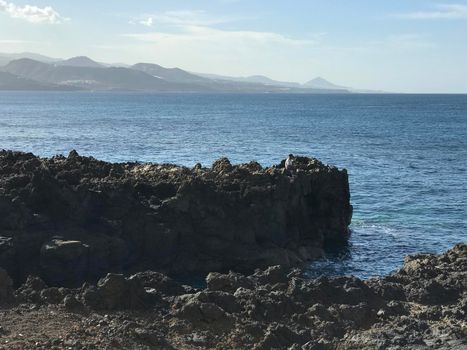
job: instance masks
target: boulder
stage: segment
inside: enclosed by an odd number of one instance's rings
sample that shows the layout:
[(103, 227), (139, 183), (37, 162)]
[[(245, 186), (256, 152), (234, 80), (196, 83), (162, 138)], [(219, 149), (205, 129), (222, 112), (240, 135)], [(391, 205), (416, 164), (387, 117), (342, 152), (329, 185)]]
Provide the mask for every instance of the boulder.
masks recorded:
[(288, 279), (288, 275), (289, 269), (287, 269), (283, 266), (279, 265), (275, 265), (277, 266), (272, 266), (263, 271), (261, 270), (257, 271), (253, 276), (259, 283), (264, 284), (268, 284), (287, 283), (289, 278)]
[(98, 310), (104, 308), (105, 308), (105, 304), (104, 304), (101, 296), (96, 286), (90, 285), (86, 283), (80, 288), (79, 298), (86, 307), (93, 310)]
[(240, 311), (241, 307), (237, 300), (235, 296), (231, 294), (226, 292), (217, 291), (213, 291), (203, 290), (205, 291), (198, 292), (194, 294), (187, 294), (180, 297), (176, 299), (176, 306), (180, 307), (187, 303), (193, 302), (194, 303), (206, 303), (213, 304), (217, 306), (223, 310), (228, 313), (235, 313)]
[(40, 278), (36, 276), (28, 276), (27, 280), (15, 291), (15, 295), (17, 299), (21, 302), (31, 302), (42, 303), (41, 296), (42, 291), (44, 291), (47, 287), (46, 283)]
[(228, 317), (223, 309), (212, 303), (204, 303), (197, 301), (193, 300), (186, 303), (180, 309), (175, 311), (175, 316), (182, 318), (196, 324), (201, 322), (202, 323), (210, 323), (226, 321), (228, 320)]
[(67, 295), (63, 300), (63, 305), (65, 309), (71, 312), (74, 312), (79, 311), (83, 309), (83, 304), (78, 301), (74, 295)]
[(146, 292), (142, 284), (136, 279), (128, 279), (120, 274), (107, 274), (107, 276), (99, 280), (97, 284), (97, 291), (98, 297), (102, 304), (97, 307), (104, 309), (112, 310), (119, 309), (133, 309), (144, 308), (147, 304), (147, 297)]
[(216, 173), (229, 172), (233, 170), (232, 164), (230, 162), (228, 158), (221, 158), (213, 163), (212, 168), (212, 170)]
[(254, 287), (253, 282), (243, 275), (238, 273), (230, 272), (227, 274), (216, 273), (209, 273), (206, 278), (207, 288), (210, 291), (222, 291), (226, 292), (233, 293), (240, 287), (250, 289)]
[(81, 281), (86, 275), (88, 271), (89, 255), (89, 246), (80, 241), (72, 240), (53, 239), (42, 246), (40, 254), (40, 262), (44, 277), (50, 284), (66, 285), (75, 284), (74, 281)]
[(66, 295), (67, 294), (65, 289), (63, 288), (52, 287), (52, 288), (43, 289), (40, 293), (40, 297), (43, 302), (47, 304), (60, 304), (63, 300)]
[(161, 273), (153, 271), (146, 271), (144, 272), (140, 272), (131, 276), (131, 279), (139, 282), (144, 288), (148, 289), (152, 289), (159, 293), (163, 295), (172, 296), (181, 295), (187, 292), (184, 287), (171, 278)]

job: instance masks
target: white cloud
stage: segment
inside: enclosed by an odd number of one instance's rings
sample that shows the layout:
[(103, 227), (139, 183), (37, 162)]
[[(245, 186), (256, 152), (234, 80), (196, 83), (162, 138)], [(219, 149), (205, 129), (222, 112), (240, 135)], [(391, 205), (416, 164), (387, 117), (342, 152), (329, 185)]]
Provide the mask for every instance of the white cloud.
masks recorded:
[(437, 45), (424, 36), (416, 33), (405, 33), (401, 34), (390, 35), (386, 38), (380, 42), (375, 44), (376, 47), (391, 49), (409, 50), (430, 49), (437, 48)]
[(249, 31), (240, 30), (234, 31), (223, 30), (205, 26), (195, 25), (184, 25), (179, 27), (179, 31), (175, 33), (171, 32), (155, 32), (149, 33), (127, 34), (124, 36), (146, 42), (151, 42), (157, 45), (168, 43), (175, 45), (185, 43), (209, 43), (218, 44), (222, 46), (227, 45), (234, 47), (237, 45), (245, 46), (250, 45), (258, 45), (279, 44), (293, 46), (314, 45), (318, 43), (321, 35), (316, 35), (312, 38), (308, 39), (298, 39), (289, 37), (282, 34), (271, 32)]
[(52, 7), (48, 6), (41, 8), (36, 6), (30, 5), (19, 6), (4, 0), (0, 0), (0, 12), (3, 12), (7, 14), (11, 17), (25, 20), (32, 23), (43, 23), (56, 24), (64, 22), (70, 19), (63, 17), (56, 11)]
[(150, 17), (144, 20), (141, 20), (139, 23), (143, 25), (148, 27), (152, 27), (154, 21), (152, 17)]
[(228, 22), (233, 20), (228, 18), (222, 17), (212, 17), (207, 15), (205, 11), (199, 10), (183, 10), (181, 11), (168, 11), (160, 14), (156, 14), (152, 17), (157, 21), (165, 24), (180, 25), (195, 25), (208, 26)]
[[(313, 55), (313, 51), (321, 45), (324, 34), (311, 34), (305, 37), (294, 37), (280, 33), (265, 31), (241, 30), (243, 29), (231, 30), (199, 25), (185, 25), (166, 26), (163, 30), (147, 32), (125, 34), (126, 41), (120, 40), (119, 45), (126, 46), (109, 48), (108, 52), (119, 52), (123, 51), (131, 53), (133, 62), (141, 61), (141, 57), (147, 57), (146, 60), (169, 67), (180, 67), (191, 71), (208, 72), (231, 75), (249, 75), (260, 74), (269, 75), (278, 79), (284, 79), (288, 76), (292, 76), (292, 72), (300, 70), (304, 66), (309, 67), (309, 57)], [(283, 62), (283, 68), (277, 69), (279, 62)]]
[(247, 17), (221, 16), (211, 16), (206, 13), (206, 11), (200, 10), (180, 10), (176, 11), (167, 11), (159, 13), (147, 14), (134, 18), (129, 21), (130, 24), (136, 24), (138, 23), (146, 26), (151, 27), (157, 23), (158, 24), (173, 26), (210, 26), (232, 22), (255, 19), (253, 16)]
[(451, 20), (463, 19), (467, 19), (467, 5), (457, 4), (439, 4), (434, 7), (432, 11), (422, 11), (400, 14), (396, 15), (397, 18), (405, 19), (422, 20), (450, 19)]
[(227, 30), (218, 28), (218, 25), (252, 18), (228, 16), (230, 17), (213, 16), (201, 10), (185, 10), (181, 11), (168, 11), (144, 17), (136, 22), (132, 20), (132, 24), (138, 23), (150, 27), (157, 24), (161, 31), (129, 34), (123, 36), (152, 45), (159, 50), (170, 49), (174, 51), (183, 46), (185, 52), (191, 49), (198, 52), (201, 48), (206, 51), (212, 51), (216, 56), (221, 52), (245, 52), (249, 50), (258, 52), (266, 48), (275, 50), (279, 48), (297, 46), (313, 46), (319, 42), (323, 34), (316, 34), (306, 38), (294, 38), (274, 32), (243, 30)]

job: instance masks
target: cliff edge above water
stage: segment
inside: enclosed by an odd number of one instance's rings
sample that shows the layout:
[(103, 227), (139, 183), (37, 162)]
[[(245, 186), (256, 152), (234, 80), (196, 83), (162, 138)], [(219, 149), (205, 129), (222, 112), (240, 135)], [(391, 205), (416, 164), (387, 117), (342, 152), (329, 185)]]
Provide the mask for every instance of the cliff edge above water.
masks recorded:
[(110, 272), (123, 272), (155, 270), (174, 275), (228, 270), (245, 271), (276, 265), (287, 267), (297, 266), (306, 261), (322, 256), (324, 245), (346, 243), (352, 212), (347, 172), (324, 164), (314, 158), (296, 157), (296, 171), (291, 175), (285, 171), (284, 164), (266, 168), (255, 162), (233, 166), (226, 158), (218, 160), (208, 169), (199, 164), (192, 168), (166, 164), (110, 163), (79, 155), (74, 150), (66, 157), (39, 158), (29, 153), (0, 151), (0, 265), (7, 270), (17, 284), (23, 282), (31, 274), (39, 276), (50, 285), (71, 287), (80, 285), (84, 281), (94, 281)]

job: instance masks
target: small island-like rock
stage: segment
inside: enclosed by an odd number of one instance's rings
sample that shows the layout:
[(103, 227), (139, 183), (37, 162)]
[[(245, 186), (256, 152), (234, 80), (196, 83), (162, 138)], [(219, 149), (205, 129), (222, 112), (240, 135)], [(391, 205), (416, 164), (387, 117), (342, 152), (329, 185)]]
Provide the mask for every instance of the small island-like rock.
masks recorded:
[(315, 159), (297, 157), (293, 175), (284, 170), (284, 164), (266, 168), (255, 162), (233, 166), (226, 157), (219, 160), (207, 169), (198, 164), (193, 169), (169, 164), (108, 163), (89, 157), (82, 157), (74, 150), (66, 157), (40, 158), (28, 153), (1, 151), (0, 156), (0, 263), (16, 283), (22, 283), (30, 273), (39, 276), (49, 285), (75, 287), (86, 281), (94, 281), (110, 272), (118, 273), (147, 270), (155, 270), (174, 275), (193, 273), (205, 274), (214, 271), (249, 271), (274, 265), (286, 267), (297, 266), (306, 261), (322, 256), (324, 244), (341, 244), (347, 241), (352, 212), (347, 171), (323, 164)]

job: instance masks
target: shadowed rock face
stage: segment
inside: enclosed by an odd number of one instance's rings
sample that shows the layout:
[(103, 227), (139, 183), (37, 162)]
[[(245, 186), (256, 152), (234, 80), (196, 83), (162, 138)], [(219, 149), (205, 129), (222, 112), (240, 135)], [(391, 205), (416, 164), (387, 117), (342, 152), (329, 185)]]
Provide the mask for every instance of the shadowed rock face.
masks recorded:
[(0, 155), (0, 265), (6, 269), (15, 281), (23, 281), (28, 274), (40, 275), (48, 284), (71, 286), (100, 277), (109, 272), (135, 271), (154, 269), (172, 274), (192, 272), (203, 273), (231, 269), (239, 271), (274, 265), (294, 266), (320, 255), (324, 244), (330, 242), (346, 242), (352, 213), (347, 172), (333, 167), (327, 166), (315, 159), (297, 158), (297, 172), (292, 176), (285, 173), (284, 164), (264, 169), (256, 162), (234, 166), (225, 158), (215, 162), (210, 169), (198, 165), (191, 169), (173, 165), (139, 164), (134, 163), (114, 164), (80, 156), (74, 151), (67, 157), (60, 156), (44, 159), (25, 153), (2, 151)]

